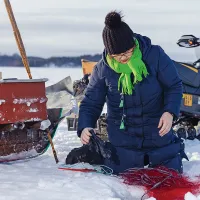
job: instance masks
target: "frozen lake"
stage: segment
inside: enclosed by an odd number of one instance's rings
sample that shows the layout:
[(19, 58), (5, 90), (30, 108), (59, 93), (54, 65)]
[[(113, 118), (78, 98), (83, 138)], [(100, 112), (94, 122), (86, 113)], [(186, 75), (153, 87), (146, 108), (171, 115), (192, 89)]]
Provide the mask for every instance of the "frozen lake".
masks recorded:
[[(77, 80), (83, 77), (83, 75), (82, 68), (55, 68), (57, 67), (51, 68), (47, 68), (44, 67), (40, 68), (31, 68), (31, 73), (33, 78), (48, 78), (49, 80), (46, 84), (46, 86), (53, 84), (68, 76), (71, 76), (72, 80)], [(0, 72), (2, 72), (2, 78), (16, 78), (21, 79), (28, 78), (28, 76), (26, 72), (26, 69), (22, 67), (0, 67)]]
[[(51, 149), (49, 148), (47, 152), (41, 156), (38, 157), (27, 162), (22, 162), (11, 164), (0, 164), (0, 200), (42, 200), (46, 199), (51, 200), (128, 200), (140, 200), (144, 192), (142, 188), (138, 188), (134, 186), (128, 186), (123, 184), (120, 179), (117, 178), (96, 173), (87, 173), (64, 171), (58, 170), (58, 166), (55, 163)], [(70, 150), (81, 145), (80, 141), (75, 132), (67, 132), (67, 125), (65, 119), (59, 126), (59, 127), (54, 138), (54, 143), (60, 162), (63, 163)], [(47, 85), (50, 85), (68, 76), (72, 76), (72, 80), (76, 80), (82, 78), (82, 69), (80, 68), (73, 69), (69, 68), (31, 68), (33, 78), (49, 78)], [(200, 141), (196, 140), (194, 141), (186, 141), (186, 152), (191, 162), (184, 161), (184, 171), (191, 177), (195, 176), (200, 174), (199, 170), (200, 168)], [(2, 73), (4, 78), (28, 78), (28, 77), (24, 68), (8, 67), (4, 68), (0, 66), (0, 70)], [(194, 196), (188, 193), (185, 197), (185, 200), (200, 200), (200, 195)], [(151, 200), (155, 200), (153, 197)]]

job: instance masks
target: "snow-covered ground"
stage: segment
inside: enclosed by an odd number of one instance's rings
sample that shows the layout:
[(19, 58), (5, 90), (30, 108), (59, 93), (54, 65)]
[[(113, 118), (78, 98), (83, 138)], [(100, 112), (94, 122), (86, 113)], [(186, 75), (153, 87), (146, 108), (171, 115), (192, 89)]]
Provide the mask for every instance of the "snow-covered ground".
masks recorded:
[[(121, 180), (115, 177), (94, 173), (86, 173), (66, 171), (59, 170), (57, 165), (55, 163), (51, 149), (50, 149), (43, 155), (37, 158), (27, 161), (20, 162), (12, 164), (0, 164), (0, 200), (42, 200), (46, 199), (51, 200), (125, 200), (139, 200), (144, 192), (142, 188), (138, 188), (131, 186), (124, 185)], [(65, 119), (60, 125), (54, 138), (54, 143), (60, 163), (64, 163), (66, 157), (70, 150), (81, 145), (80, 141), (75, 132), (67, 132), (67, 125)], [(200, 175), (200, 141), (196, 140), (197, 141), (186, 141), (186, 151), (190, 161), (184, 161), (184, 171), (192, 177), (196, 175)], [(68, 75), (71, 75), (73, 80), (79, 75), (80, 78), (81, 74), (81, 70), (62, 69), (52, 68), (50, 73), (50, 69), (32, 69), (35, 78), (39, 78), (46, 77), (50, 79), (50, 84), (58, 81)], [(17, 72), (18, 77), (25, 78), (26, 74), (22, 76), (22, 68), (20, 69), (16, 68), (12, 70), (5, 68), (0, 70), (3, 71), (3, 77), (11, 77), (11, 74)], [(200, 194), (196, 197), (189, 193), (185, 197), (186, 200), (200, 200)]]
[[(10, 165), (11, 164), (4, 164), (0, 165), (0, 200), (42, 200), (46, 199), (51, 200), (106, 200), (139, 200), (144, 192), (142, 189), (131, 186), (124, 185), (121, 180), (115, 177), (94, 173), (85, 173), (59, 170), (58, 166), (55, 162), (50, 147), (49, 150), (43, 155), (37, 158), (25, 162), (21, 162)], [(64, 163), (66, 156), (70, 150), (81, 145), (80, 141), (75, 132), (67, 132), (67, 124), (65, 120), (60, 125), (54, 140), (55, 150), (57, 151), (60, 163)], [(190, 159), (190, 162), (184, 161), (184, 166), (185, 172), (191, 176), (200, 175), (200, 141), (186, 141), (186, 151)], [(199, 200), (200, 197), (195, 197), (188, 193), (185, 200)]]

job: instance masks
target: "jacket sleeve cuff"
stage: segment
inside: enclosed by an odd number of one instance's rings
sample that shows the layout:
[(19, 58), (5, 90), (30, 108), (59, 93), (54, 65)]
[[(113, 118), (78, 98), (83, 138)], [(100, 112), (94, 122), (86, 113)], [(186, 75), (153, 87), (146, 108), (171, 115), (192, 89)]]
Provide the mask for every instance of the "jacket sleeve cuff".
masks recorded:
[(77, 130), (77, 136), (80, 137), (83, 130), (83, 128), (79, 130)]
[(174, 119), (178, 118), (180, 110), (180, 106), (176, 105), (177, 104), (173, 104), (171, 105), (166, 105), (164, 109), (164, 112), (168, 112), (173, 114), (174, 115)]
[(78, 125), (77, 136), (80, 137), (83, 129), (86, 128), (95, 128), (95, 126), (94, 122), (88, 120), (86, 121), (87, 120), (82, 120), (82, 118), (79, 118)]

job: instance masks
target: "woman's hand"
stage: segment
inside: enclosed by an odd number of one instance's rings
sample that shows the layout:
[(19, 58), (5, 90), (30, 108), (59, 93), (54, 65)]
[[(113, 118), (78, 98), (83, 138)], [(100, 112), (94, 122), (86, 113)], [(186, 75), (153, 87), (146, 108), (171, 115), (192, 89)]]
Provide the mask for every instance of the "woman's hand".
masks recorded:
[(158, 128), (161, 128), (159, 132), (159, 134), (161, 137), (168, 133), (170, 131), (172, 127), (173, 118), (172, 114), (171, 114), (168, 112), (164, 112), (161, 118), (160, 119), (159, 123)]
[(82, 144), (88, 144), (91, 136), (91, 134), (92, 133), (88, 132), (94, 128), (84, 128), (81, 134), (81, 137), (80, 137)]

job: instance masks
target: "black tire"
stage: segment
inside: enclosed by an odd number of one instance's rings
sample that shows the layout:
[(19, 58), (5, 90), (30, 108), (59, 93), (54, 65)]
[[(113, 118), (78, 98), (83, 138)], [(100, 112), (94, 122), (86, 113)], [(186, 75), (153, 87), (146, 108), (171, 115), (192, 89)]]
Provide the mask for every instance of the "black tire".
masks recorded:
[(188, 135), (187, 139), (190, 140), (194, 140), (196, 138), (197, 134), (196, 129), (193, 127), (189, 127), (187, 131)]
[(176, 132), (177, 136), (180, 138), (187, 139), (187, 134), (185, 128), (179, 128)]

